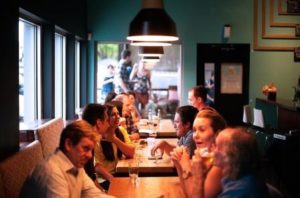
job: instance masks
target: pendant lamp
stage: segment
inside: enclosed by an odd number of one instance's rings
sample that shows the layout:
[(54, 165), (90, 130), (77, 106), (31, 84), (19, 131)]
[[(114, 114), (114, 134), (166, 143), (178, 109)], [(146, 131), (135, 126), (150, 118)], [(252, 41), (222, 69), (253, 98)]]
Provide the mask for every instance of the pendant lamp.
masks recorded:
[(156, 57), (161, 57), (164, 53), (163, 47), (161, 46), (153, 47), (146, 46), (142, 47), (139, 47), (139, 54), (137, 55), (144, 57), (144, 56), (151, 57), (149, 56)]
[(130, 43), (130, 45), (135, 46), (169, 46), (173, 45), (169, 42), (153, 41), (155, 42), (151, 41), (143, 41), (145, 42), (141, 41), (134, 41)]
[(127, 39), (131, 41), (146, 42), (144, 41), (151, 42), (169, 42), (176, 41), (179, 39), (177, 35), (176, 26), (174, 22), (163, 8), (163, 0), (143, 0), (143, 7), (131, 22), (129, 29), (129, 33)]

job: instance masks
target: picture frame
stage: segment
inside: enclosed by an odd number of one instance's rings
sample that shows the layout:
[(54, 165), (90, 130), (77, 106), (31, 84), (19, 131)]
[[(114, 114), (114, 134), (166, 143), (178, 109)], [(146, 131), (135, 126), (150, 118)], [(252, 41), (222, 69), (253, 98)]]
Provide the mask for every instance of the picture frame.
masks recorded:
[(295, 35), (296, 37), (300, 37), (300, 24), (296, 24), (295, 27)]
[(300, 62), (300, 47), (298, 47), (294, 49), (294, 61), (296, 62)]
[(287, 13), (300, 13), (300, 0), (287, 0)]
[(242, 63), (222, 63), (221, 66), (221, 83), (220, 92), (223, 94), (242, 94), (243, 80), (243, 67)]

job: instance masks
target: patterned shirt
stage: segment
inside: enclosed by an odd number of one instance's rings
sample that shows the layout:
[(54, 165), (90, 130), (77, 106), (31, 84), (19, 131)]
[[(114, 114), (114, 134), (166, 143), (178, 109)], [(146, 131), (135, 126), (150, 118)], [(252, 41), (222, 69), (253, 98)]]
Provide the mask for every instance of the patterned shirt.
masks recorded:
[[(117, 68), (117, 74), (118, 78), (120, 78), (124, 83), (127, 87), (128, 90), (132, 90), (131, 86), (130, 88), (129, 80), (130, 74), (132, 70), (132, 66), (129, 64), (127, 64), (123, 62), (124, 63), (120, 63)], [(117, 81), (117, 84), (115, 88), (115, 92), (118, 94), (123, 93), (121, 92), (125, 92), (124, 91), (121, 86)]]
[(181, 137), (180, 138), (177, 143), (178, 146), (182, 146), (182, 145), (187, 147), (188, 150), (190, 155), (190, 159), (193, 156), (194, 152), (194, 151), (196, 148), (195, 141), (194, 143), (193, 136), (193, 131), (191, 130), (187, 132), (186, 135), (185, 135)]

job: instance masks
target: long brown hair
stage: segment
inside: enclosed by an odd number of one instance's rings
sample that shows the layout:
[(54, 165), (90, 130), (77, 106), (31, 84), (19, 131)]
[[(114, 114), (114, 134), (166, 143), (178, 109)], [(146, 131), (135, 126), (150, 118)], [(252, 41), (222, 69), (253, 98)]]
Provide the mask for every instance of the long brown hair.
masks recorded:
[[(102, 147), (103, 153), (105, 157), (108, 161), (114, 161), (115, 159), (112, 143), (107, 141), (100, 141), (100, 143)], [(109, 103), (105, 104), (107, 111), (107, 112), (109, 118), (112, 114), (112, 109), (117, 107), (112, 104), (113, 103)], [(116, 137), (120, 139), (121, 141), (125, 142), (125, 139), (118, 126), (115, 131)], [(122, 154), (123, 154), (119, 148), (117, 150), (117, 157), (120, 158), (121, 158)]]

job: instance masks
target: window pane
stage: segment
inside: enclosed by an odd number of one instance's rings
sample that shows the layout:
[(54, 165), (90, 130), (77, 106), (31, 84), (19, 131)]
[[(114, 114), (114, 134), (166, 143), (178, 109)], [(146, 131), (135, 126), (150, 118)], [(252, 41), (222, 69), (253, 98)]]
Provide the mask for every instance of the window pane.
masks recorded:
[(34, 120), (38, 118), (38, 97), (37, 80), (41, 77), (38, 75), (39, 67), (39, 59), (38, 55), (40, 51), (39, 48), (39, 26), (24, 20), (20, 18), (19, 23), (19, 115), (20, 121), (28, 122)]
[(78, 112), (80, 107), (80, 43), (81, 42), (77, 41), (75, 43), (75, 112)]
[(63, 35), (56, 33), (55, 36), (55, 117), (60, 117), (65, 118), (65, 38)]

